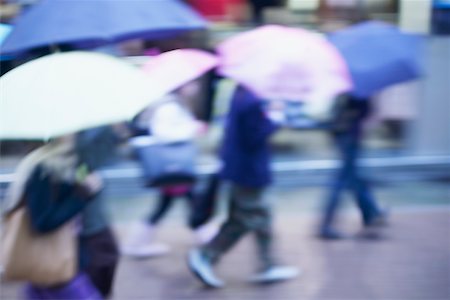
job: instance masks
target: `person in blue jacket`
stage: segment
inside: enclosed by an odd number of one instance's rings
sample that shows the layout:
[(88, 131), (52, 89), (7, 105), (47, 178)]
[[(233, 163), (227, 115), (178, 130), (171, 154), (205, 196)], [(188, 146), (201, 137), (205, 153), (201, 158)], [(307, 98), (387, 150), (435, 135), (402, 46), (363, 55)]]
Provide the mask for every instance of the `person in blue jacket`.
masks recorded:
[(297, 269), (278, 266), (273, 256), (272, 243), (273, 245), (271, 211), (268, 203), (264, 196), (264, 192), (271, 182), (269, 138), (279, 128), (267, 117), (264, 107), (264, 102), (244, 87), (238, 87), (233, 98), (225, 127), (225, 134), (221, 154), (223, 165), (221, 178), (231, 183), (230, 205), (228, 218), (222, 226), (218, 234), (211, 242), (200, 248), (191, 250), (188, 259), (188, 263), (191, 270), (203, 283), (210, 287), (223, 287), (223, 282), (214, 274), (212, 266), (247, 233), (253, 233), (256, 237), (260, 267), (259, 271), (251, 280), (259, 283), (279, 281), (294, 278), (297, 274)]

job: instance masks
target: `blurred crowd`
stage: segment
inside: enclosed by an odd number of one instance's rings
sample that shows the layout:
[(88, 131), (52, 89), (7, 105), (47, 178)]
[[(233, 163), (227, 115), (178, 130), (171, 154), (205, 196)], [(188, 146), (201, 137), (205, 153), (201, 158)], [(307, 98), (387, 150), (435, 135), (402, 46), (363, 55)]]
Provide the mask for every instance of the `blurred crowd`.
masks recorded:
[[(186, 1), (191, 7), (177, 1), (166, 1), (179, 13), (165, 19), (152, 16), (159, 27), (146, 26), (149, 20), (137, 18), (107, 27), (94, 34), (91, 29), (103, 20), (103, 13), (72, 30), (51, 24), (53, 15), (69, 2), (60, 0), (45, 0), (34, 5), (23, 3), (28, 11), (19, 17), (2, 45), (2, 57), (12, 70), (0, 77), (4, 100), (0, 107), (0, 140), (42, 142), (22, 159), (3, 200), (2, 275), (6, 280), (26, 281), (22, 296), (26, 299), (104, 299), (111, 296), (116, 269), (121, 255), (137, 258), (155, 257), (168, 253), (170, 247), (158, 241), (157, 235), (163, 220), (177, 199), (182, 198), (187, 208), (187, 225), (191, 231), (195, 246), (187, 254), (187, 268), (207, 287), (220, 288), (226, 285), (215, 268), (224, 256), (247, 234), (254, 235), (258, 263), (249, 281), (258, 285), (295, 279), (301, 271), (284, 262), (274, 248), (273, 209), (266, 192), (273, 184), (271, 137), (282, 128), (299, 130), (314, 128), (327, 134), (340, 165), (327, 186), (320, 223), (314, 235), (323, 241), (344, 239), (349, 236), (340, 231), (336, 221), (346, 191), (350, 192), (360, 213), (362, 238), (379, 238), (389, 221), (389, 212), (377, 202), (371, 186), (359, 163), (366, 126), (384, 93), (392, 93), (392, 87), (420, 79), (423, 75), (421, 47), (422, 37), (404, 32), (394, 24), (369, 20), (368, 1), (310, 1), (323, 17), (344, 19), (351, 25), (324, 36), (299, 26), (265, 25), (266, 10), (286, 4), (277, 0), (253, 1)], [(144, 220), (138, 220), (123, 240), (118, 241), (105, 210), (104, 183), (99, 171), (122, 155), (116, 150), (124, 144), (141, 169), (143, 186), (158, 191), (158, 198)], [(206, 21), (193, 8), (207, 17), (229, 16), (226, 4), (235, 8), (250, 7), (251, 17), (245, 22), (242, 9), (230, 14), (238, 21), (258, 27), (237, 33), (204, 51), (183, 43), (192, 31), (206, 31)], [(197, 140), (211, 130), (215, 112), (223, 108), (221, 141), (216, 153), (221, 168), (208, 176), (206, 189), (195, 189), (199, 177), (196, 164), (199, 153)], [(406, 98), (384, 106), (393, 132), (401, 135), (402, 127), (396, 121), (410, 118), (416, 113)], [(434, 1), (432, 31), (448, 35), (449, 1)], [(222, 184), (229, 187), (227, 217), (221, 225), (214, 222)], [(137, 67), (118, 57), (121, 52), (141, 52), (145, 48), (144, 66)], [(2, 1), (2, 14), (12, 14), (8, 9), (19, 2)], [(398, 11), (398, 1), (384, 1), (386, 10)], [(133, 14), (111, 0), (110, 5), (128, 17)], [(137, 48), (121, 43), (142, 35)], [(74, 6), (73, 14), (87, 8)], [(287, 1), (294, 8), (298, 1)]]

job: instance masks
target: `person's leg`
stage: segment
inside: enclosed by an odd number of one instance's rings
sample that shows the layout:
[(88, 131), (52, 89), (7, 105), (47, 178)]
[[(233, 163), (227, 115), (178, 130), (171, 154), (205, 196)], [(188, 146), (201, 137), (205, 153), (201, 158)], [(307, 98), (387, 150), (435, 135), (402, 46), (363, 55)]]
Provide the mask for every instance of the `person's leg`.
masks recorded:
[(348, 186), (352, 193), (361, 212), (362, 218), (365, 225), (369, 224), (371, 220), (380, 214), (381, 210), (378, 205), (368, 182), (362, 175), (358, 164), (358, 160), (360, 153), (361, 142), (358, 135), (355, 134), (348, 137), (350, 138), (349, 145), (347, 150), (348, 154)]
[(359, 174), (359, 170), (355, 169), (352, 175), (351, 183), (350, 187), (354, 195), (354, 197), (361, 212), (362, 221), (364, 226), (357, 236), (366, 239), (379, 239), (383, 237), (383, 231), (381, 230), (388, 222), (387, 218), (388, 216), (386, 212), (380, 208), (373, 195), (368, 182)]
[(245, 209), (243, 212), (241, 205), (243, 201), (240, 198), (239, 192), (234, 185), (231, 191), (229, 206), (228, 220), (223, 224), (219, 232), (213, 240), (202, 247), (197, 249), (193, 249), (189, 252), (188, 259), (188, 265), (191, 271), (207, 286), (216, 288), (224, 286), (224, 282), (217, 277), (214, 273), (213, 266), (225, 252), (226, 252), (245, 234), (248, 229), (243, 221), (243, 216), (245, 219)]
[(247, 232), (254, 232), (255, 234), (259, 256), (262, 268), (268, 268), (274, 264), (272, 249), (272, 226), (270, 210), (269, 206), (263, 196), (264, 189), (249, 188), (234, 186), (232, 191), (233, 195), (229, 219), (224, 225), (215, 239), (204, 248), (205, 253), (214, 261), (218, 259), (222, 254), (226, 252)]
[(202, 251), (209, 260), (214, 263), (238, 241), (248, 230), (247, 221), (246, 221), (248, 210), (242, 198), (242, 194), (237, 186), (232, 186), (231, 191), (229, 207), (229, 215), (227, 221), (222, 226), (218, 234), (213, 240), (202, 248)]
[(152, 225), (157, 225), (166, 214), (171, 206), (172, 206), (173, 202), (176, 198), (168, 194), (161, 190), (161, 194), (158, 200), (158, 202), (156, 206), (147, 219), (147, 222)]
[(210, 202), (214, 202), (215, 198), (211, 199), (214, 201), (204, 201), (210, 199), (206, 199), (201, 195), (195, 194), (193, 190), (189, 190), (184, 196), (187, 201), (188, 209), (189, 211), (188, 216), (188, 227), (192, 230), (195, 243), (199, 245), (203, 245), (211, 241), (217, 234), (219, 230), (219, 226), (215, 223), (212, 222), (208, 223), (206, 222), (211, 218), (213, 209), (209, 206), (214, 206), (214, 204), (210, 204)]
[(194, 230), (202, 225), (202, 221), (201, 223), (200, 221), (201, 199), (201, 195), (196, 194), (192, 189), (191, 189), (182, 196), (185, 198), (188, 210), (188, 225), (190, 229)]
[(354, 174), (352, 174), (351, 184), (351, 188), (358, 206), (361, 212), (363, 222), (365, 225), (369, 225), (373, 219), (381, 213), (381, 210), (378, 204), (375, 200), (373, 193), (368, 182), (359, 174), (357, 169)]
[(322, 220), (320, 228), (321, 233), (325, 234), (334, 230), (333, 228), (335, 221), (336, 213), (341, 201), (341, 195), (345, 188), (346, 182), (344, 175), (346, 172), (343, 165), (340, 170), (336, 173), (330, 187), (323, 211), (324, 211)]
[(213, 174), (209, 180), (208, 185), (204, 194), (196, 195), (192, 195), (192, 211), (190, 217), (189, 224), (192, 229), (198, 228), (207, 223), (213, 215), (213, 214), (220, 185), (220, 178), (218, 174)]
[(81, 238), (86, 245), (87, 264), (85, 267), (84, 271), (89, 277), (92, 282), (105, 299), (111, 295), (114, 278), (119, 257), (119, 254), (115, 238), (109, 227), (100, 232), (91, 236)]
[(339, 136), (335, 137), (335, 143), (340, 153), (341, 161), (341, 165), (334, 175), (325, 203), (323, 210), (324, 211), (320, 227), (320, 235), (326, 238), (332, 238), (334, 237), (339, 238), (339, 234), (335, 231), (333, 227), (335, 220), (337, 211), (341, 201), (341, 196), (348, 184), (348, 178), (351, 171), (353, 161), (349, 152), (348, 138), (344, 133)]
[(167, 253), (170, 249), (167, 245), (155, 242), (155, 238), (156, 228), (159, 223), (166, 214), (176, 198), (162, 190), (157, 203), (154, 209), (144, 222), (137, 223), (133, 229), (122, 250), (123, 254), (135, 257), (146, 257), (162, 255)]
[(268, 198), (264, 197), (264, 189), (241, 189), (242, 197), (247, 199), (248, 204), (252, 206), (251, 211), (252, 209), (251, 217), (246, 220), (248, 223), (247, 228), (255, 233), (256, 242), (260, 264), (260, 269), (263, 270), (270, 268), (276, 264), (273, 254), (273, 244), (272, 217)]
[(212, 266), (225, 253), (246, 233), (252, 230), (256, 235), (258, 252), (261, 263), (261, 270), (250, 280), (256, 283), (264, 283), (273, 282), (291, 279), (298, 275), (298, 271), (296, 268), (275, 266), (272, 250), (272, 239), (270, 210), (267, 204), (262, 197), (263, 189), (246, 188), (237, 186), (232, 186), (232, 198), (228, 221), (224, 224), (219, 233), (213, 240), (199, 251), (192, 251), (190, 254), (189, 264), (192, 271), (206, 284), (213, 287), (219, 287), (223, 286), (223, 282), (215, 276)]
[(298, 276), (299, 272), (297, 268), (295, 267), (279, 265), (274, 256), (272, 222), (271, 211), (267, 196), (265, 198), (263, 189), (243, 189), (242, 192), (248, 200), (248, 203), (252, 203), (252, 212), (251, 217), (247, 219), (249, 223), (247, 226), (251, 231), (255, 233), (256, 242), (260, 264), (256, 273), (250, 277), (250, 281), (256, 283), (270, 283), (293, 279)]

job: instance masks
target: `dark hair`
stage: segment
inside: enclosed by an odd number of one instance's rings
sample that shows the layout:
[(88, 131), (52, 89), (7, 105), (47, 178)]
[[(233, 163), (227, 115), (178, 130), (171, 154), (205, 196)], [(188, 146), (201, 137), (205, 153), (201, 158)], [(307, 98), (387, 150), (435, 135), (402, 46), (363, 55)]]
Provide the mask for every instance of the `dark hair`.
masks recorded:
[(345, 133), (356, 124), (363, 121), (365, 119), (371, 114), (372, 108), (372, 104), (369, 98), (363, 98), (348, 94), (344, 94), (337, 97), (334, 107), (332, 115), (333, 115), (332, 119), (330, 123), (331, 127), (331, 131), (335, 133)]

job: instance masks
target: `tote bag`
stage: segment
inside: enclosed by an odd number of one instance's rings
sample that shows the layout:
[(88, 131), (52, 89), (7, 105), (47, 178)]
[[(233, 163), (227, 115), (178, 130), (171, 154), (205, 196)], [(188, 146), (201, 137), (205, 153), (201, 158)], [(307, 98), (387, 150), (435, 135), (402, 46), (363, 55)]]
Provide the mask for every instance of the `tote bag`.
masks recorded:
[(2, 238), (2, 243), (0, 255), (4, 269), (3, 276), (5, 280), (10, 280), (27, 281), (40, 286), (53, 286), (67, 282), (74, 278), (77, 268), (77, 257), (75, 233), (73, 223), (69, 222), (52, 232), (43, 234), (35, 232), (32, 228), (26, 206), (22, 205), (5, 217)]
[(196, 147), (193, 142), (177, 142), (175, 143), (157, 143), (135, 147), (135, 151), (142, 168), (146, 187), (161, 187), (182, 184), (192, 184), (195, 180), (195, 167)]

